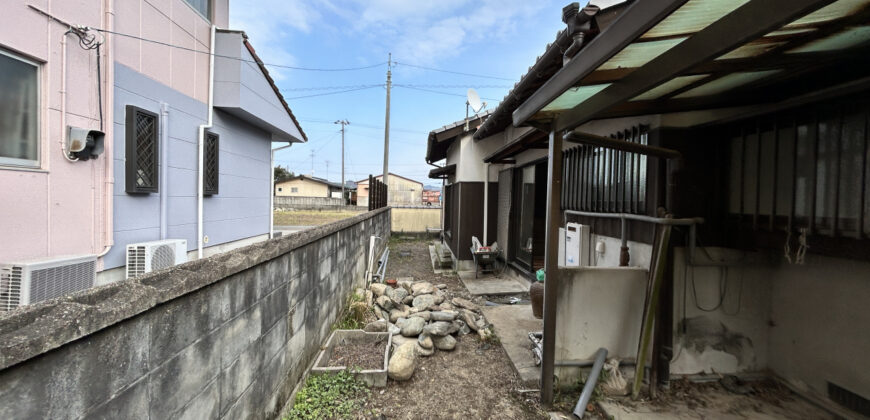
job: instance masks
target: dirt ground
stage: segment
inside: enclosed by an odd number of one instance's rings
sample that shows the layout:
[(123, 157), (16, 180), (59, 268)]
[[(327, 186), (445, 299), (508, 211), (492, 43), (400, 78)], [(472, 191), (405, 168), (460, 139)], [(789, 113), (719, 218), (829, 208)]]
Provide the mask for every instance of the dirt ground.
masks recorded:
[(629, 398), (606, 398), (601, 403), (618, 419), (630, 419), (643, 418), (656, 419), (665, 418), (698, 419), (710, 418), (733, 419), (753, 418), (764, 419), (835, 419), (832, 415), (797, 396), (782, 384), (773, 380), (762, 380), (742, 383), (738, 386), (743, 394), (731, 392), (718, 382), (692, 382), (685, 380), (671, 380), (670, 388), (662, 391), (658, 399), (654, 400), (633, 401)]
[(291, 211), (274, 211), (274, 222), (275, 226), (317, 226), (358, 215), (360, 212), (349, 211), (343, 210), (339, 211), (331, 210), (295, 210)]
[[(459, 337), (456, 349), (450, 352), (438, 351), (431, 357), (421, 357), (413, 377), (409, 381), (397, 382), (389, 379), (386, 389), (373, 389), (365, 409), (384, 419), (547, 419), (546, 413), (540, 410), (537, 393), (521, 393), (522, 386), (501, 345), (482, 342), (475, 333)], [(394, 240), (390, 244), (391, 251), (387, 271), (387, 278), (408, 277), (447, 285), (448, 294), (457, 297), (471, 298), (469, 294), (456, 275), (433, 275), (427, 242)], [(410, 251), (410, 256), (400, 256), (399, 251)]]
[(381, 340), (377, 342), (369, 343), (354, 343), (342, 344), (335, 346), (328, 362), (327, 366), (338, 366), (357, 367), (364, 370), (371, 369), (383, 369), (384, 361), (384, 354), (385, 342)]

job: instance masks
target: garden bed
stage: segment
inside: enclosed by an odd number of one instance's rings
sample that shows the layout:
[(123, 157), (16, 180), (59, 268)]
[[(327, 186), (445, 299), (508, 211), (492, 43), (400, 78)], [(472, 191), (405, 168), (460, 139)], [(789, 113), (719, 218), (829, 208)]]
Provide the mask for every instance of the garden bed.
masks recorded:
[(317, 359), (311, 373), (314, 375), (334, 373), (347, 370), (351, 371), (360, 379), (370, 386), (377, 387), (385, 387), (387, 378), (387, 366), (392, 339), (391, 335), (385, 332), (371, 333), (360, 330), (335, 330), (330, 337)]

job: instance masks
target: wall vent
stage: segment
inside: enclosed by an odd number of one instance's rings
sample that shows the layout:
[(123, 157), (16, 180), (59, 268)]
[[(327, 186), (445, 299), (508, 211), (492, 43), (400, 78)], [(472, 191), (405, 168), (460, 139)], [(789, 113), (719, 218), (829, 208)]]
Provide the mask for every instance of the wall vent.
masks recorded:
[(862, 415), (870, 417), (870, 400), (844, 388), (838, 385), (828, 382), (828, 395), (831, 400), (846, 408)]
[(126, 270), (126, 278), (130, 278), (162, 269), (171, 267), (183, 263), (187, 261), (187, 240), (172, 239), (131, 244), (127, 245)]
[(92, 255), (83, 256), (51, 258), (18, 263), (0, 263), (0, 312), (11, 310), (19, 306), (30, 304), (57, 297), (93, 287), (96, 279), (96, 256)]

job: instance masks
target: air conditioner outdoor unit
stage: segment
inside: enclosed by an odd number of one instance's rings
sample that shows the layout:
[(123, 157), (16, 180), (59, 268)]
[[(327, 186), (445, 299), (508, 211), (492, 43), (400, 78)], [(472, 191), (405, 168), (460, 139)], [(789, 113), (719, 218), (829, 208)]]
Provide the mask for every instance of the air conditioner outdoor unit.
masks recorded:
[(5, 263), (0, 263), (0, 312), (11, 310), (19, 306), (31, 304), (93, 287), (96, 279), (96, 263), (97, 257), (92, 255), (68, 257), (56, 257), (23, 262)]
[(171, 239), (169, 240), (163, 240), (131, 244), (127, 245), (126, 268), (126, 278), (130, 278), (187, 262), (187, 240)]

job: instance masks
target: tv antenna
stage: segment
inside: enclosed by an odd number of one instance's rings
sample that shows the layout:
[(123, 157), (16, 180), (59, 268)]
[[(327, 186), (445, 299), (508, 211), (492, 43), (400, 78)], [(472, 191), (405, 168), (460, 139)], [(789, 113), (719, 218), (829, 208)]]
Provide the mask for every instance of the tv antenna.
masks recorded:
[(474, 88), (469, 88), (467, 92), (466, 111), (466, 118), (465, 131), (469, 130), (469, 109), (470, 107), (476, 116), (481, 111), (487, 106), (486, 102), (481, 102), (480, 97)]

